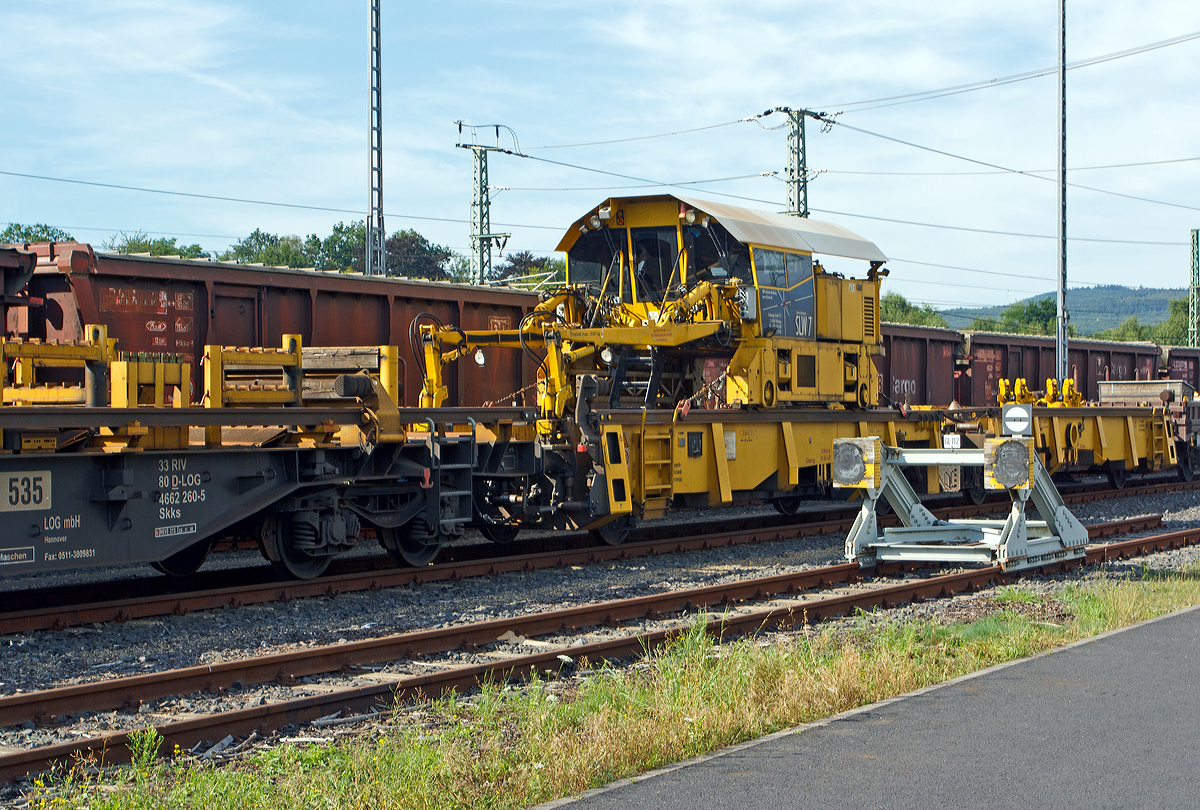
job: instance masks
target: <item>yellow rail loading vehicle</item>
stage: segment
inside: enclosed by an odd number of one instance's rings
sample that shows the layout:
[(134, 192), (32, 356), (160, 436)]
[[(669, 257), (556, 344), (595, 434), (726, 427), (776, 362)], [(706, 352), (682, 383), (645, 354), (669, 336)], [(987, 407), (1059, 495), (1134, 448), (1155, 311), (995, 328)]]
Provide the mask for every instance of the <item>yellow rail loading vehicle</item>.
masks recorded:
[[(557, 247), (567, 254), (566, 281), (510, 330), (467, 331), (415, 320), (413, 334), (424, 380), (420, 405), (438, 408), (447, 398), (447, 365), (468, 358), (485, 368), (489, 354), (502, 350), (525, 351), (538, 367), (536, 388), (537, 424), (482, 448), (474, 495), (480, 529), (495, 541), (510, 540), (521, 527), (593, 529), (610, 544), (620, 542), (637, 520), (659, 517), (674, 509), (722, 506), (754, 499), (771, 500), (787, 514), (804, 495), (828, 481), (834, 439), (878, 436), (893, 446), (940, 447), (940, 414), (877, 410), (878, 384), (871, 357), (880, 352), (879, 289), (886, 257), (874, 244), (836, 225), (674, 195), (609, 198), (575, 221)], [(825, 271), (818, 255), (863, 261), (861, 279)]]
[[(609, 198), (575, 221), (557, 247), (567, 254), (566, 280), (510, 327), (468, 331), (420, 314), (410, 323), (410, 348), (422, 379), (419, 408), (399, 407), (403, 359), (394, 345), (314, 348), (288, 332), (277, 349), (208, 345), (195, 369), (189, 355), (123, 352), (103, 325), (85, 325), (80, 343), (0, 340), (5, 375), (0, 410), (0, 508), (11, 530), (0, 546), (0, 572), (14, 574), (143, 561), (174, 575), (196, 570), (218, 536), (253, 535), (265, 557), (288, 577), (317, 577), (332, 559), (372, 536), (402, 565), (425, 565), (468, 526), (503, 544), (524, 528), (592, 530), (607, 543), (620, 543), (635, 524), (681, 510), (769, 501), (785, 515), (832, 485), (838, 441), (874, 439), (897, 471), (892, 484), (906, 516), (919, 515), (917, 494), (963, 490), (982, 498), (986, 483), (980, 453), (956, 454), (1001, 433), (997, 409), (881, 409), (874, 358), (883, 354), (878, 301), (886, 257), (874, 244), (836, 225), (674, 195)], [(1195, 468), (1200, 404), (1181, 390), (1169, 409), (1142, 406), (1143, 393), (1117, 407), (1086, 407), (1071, 388), (1034, 395), (1021, 385), (1000, 400), (1030, 405), (1030, 446), (1047, 473), (1105, 469), (1119, 482), (1130, 469)], [(447, 408), (451, 365), (464, 362), (458, 376), (489, 373), (498, 352), (522, 351), (536, 368), (536, 383), (502, 398), (513, 407)], [(15, 302), (36, 258), (26, 250), (0, 247), (7, 298)], [(848, 555), (861, 561), (887, 551), (863, 530)], [(860, 262), (854, 278), (825, 269), (823, 260)], [(1026, 559), (1003, 543), (990, 553)], [(904, 547), (908, 559), (928, 551)]]

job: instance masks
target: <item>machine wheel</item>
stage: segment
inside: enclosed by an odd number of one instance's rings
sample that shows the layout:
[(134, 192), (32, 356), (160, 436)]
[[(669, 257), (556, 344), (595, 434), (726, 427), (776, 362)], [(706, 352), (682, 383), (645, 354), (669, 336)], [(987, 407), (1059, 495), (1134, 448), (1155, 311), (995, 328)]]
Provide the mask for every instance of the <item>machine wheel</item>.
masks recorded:
[(615, 546), (624, 542), (634, 525), (633, 519), (629, 517), (624, 517), (611, 522), (591, 531), (592, 536), (608, 545)]
[(985, 501), (987, 494), (984, 486), (983, 471), (981, 467), (962, 467), (961, 491), (965, 500), (968, 504), (979, 505)]
[(804, 500), (803, 496), (796, 495), (790, 496), (782, 496), (772, 499), (771, 503), (774, 508), (779, 514), (790, 517), (793, 517), (797, 515)]
[(487, 524), (479, 526), (479, 530), (482, 535), (491, 542), (503, 545), (513, 542), (516, 538), (520, 531), (519, 527), (508, 524)]
[(189, 575), (197, 571), (206, 559), (212, 545), (211, 538), (192, 545), (163, 560), (150, 563), (154, 569), (166, 575), (180, 577)]
[(1113, 489), (1120, 490), (1124, 488), (1128, 479), (1128, 472), (1122, 467), (1112, 467), (1107, 472), (1108, 478)]
[(859, 407), (863, 409), (871, 407), (871, 404), (869, 400), (869, 388), (866, 382), (860, 384), (857, 395), (857, 402)]
[(440, 543), (435, 539), (431, 544), (425, 534), (426, 524), (421, 518), (416, 518), (404, 526), (392, 528), (377, 528), (379, 542), (397, 564), (406, 567), (423, 567), (431, 563), (440, 551)]
[(332, 558), (328, 555), (314, 556), (295, 546), (295, 538), (285, 522), (275, 517), (266, 517), (261, 523), (259, 542), (264, 554), (278, 573), (283, 577), (306, 580), (318, 577), (328, 568)]

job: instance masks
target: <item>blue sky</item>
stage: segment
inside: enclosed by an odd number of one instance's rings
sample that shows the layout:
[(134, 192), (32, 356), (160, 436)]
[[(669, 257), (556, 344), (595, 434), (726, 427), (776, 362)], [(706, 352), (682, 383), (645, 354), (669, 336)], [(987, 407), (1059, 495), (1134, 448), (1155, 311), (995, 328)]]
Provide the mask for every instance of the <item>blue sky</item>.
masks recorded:
[[(1015, 74), (1057, 63), (1056, 2), (740, 2), (645, 0), (636, 3), (476, 2), (406, 3), (383, 0), (386, 211), (389, 230), (412, 226), (440, 244), (467, 250), (471, 155), (456, 147), (455, 119), (510, 125), (529, 155), (666, 183), (749, 176), (692, 187), (696, 195), (730, 194), (762, 200), (746, 206), (782, 210), (784, 183), (758, 174), (784, 168), (786, 139), (779, 116), (682, 135), (589, 147), (544, 149), (538, 147), (636, 137), (736, 121), (781, 104), (838, 112), (845, 124), (1008, 168), (1033, 171), (1055, 167), (1057, 95), (1053, 76), (927, 101), (854, 112), (851, 103)], [(0, 90), (7, 112), (0, 171), (358, 211), (367, 205), (368, 2), (234, 2), (214, 0), (129, 0), (100, 3), (7, 1), (0, 12), (7, 43)], [(987, 168), (836, 127), (828, 133), (809, 128), (809, 167), (825, 170), (809, 187), (814, 217), (835, 221), (873, 240), (893, 259), (888, 288), (937, 306), (1003, 303), (1053, 289), (1056, 241), (880, 221), (889, 219), (1036, 235), (1055, 234), (1056, 184), (1023, 175), (977, 174)], [(1169, 165), (1072, 171), (1071, 182), (1200, 209), (1200, 152), (1200, 39), (1068, 73), (1070, 167), (1180, 160)], [(333, 223), (360, 215), (154, 195), (0, 175), (0, 221), (53, 223), (98, 246), (116, 230), (172, 235), (217, 251), (257, 227), (278, 233), (327, 235)], [(1189, 230), (1200, 225), (1200, 212), (1072, 188), (1069, 195), (1069, 234), (1081, 238), (1174, 243), (1160, 245), (1073, 241), (1068, 251), (1071, 282), (1183, 287), (1188, 281)], [(495, 195), (493, 222), (514, 234), (507, 249), (549, 252), (571, 220), (630, 181), (501, 154), (490, 162)], [(1069, 62), (1200, 31), (1200, 4), (1179, 0), (1128, 3), (1068, 0)]]

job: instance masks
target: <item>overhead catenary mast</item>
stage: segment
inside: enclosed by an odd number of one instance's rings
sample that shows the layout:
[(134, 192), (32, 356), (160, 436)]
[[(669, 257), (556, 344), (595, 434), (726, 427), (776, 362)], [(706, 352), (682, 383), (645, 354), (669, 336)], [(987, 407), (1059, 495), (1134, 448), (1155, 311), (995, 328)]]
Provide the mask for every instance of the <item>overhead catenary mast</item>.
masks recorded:
[[(488, 153), (494, 151), (506, 152), (511, 151), (499, 146), (500, 130), (503, 126), (512, 135), (516, 146), (516, 137), (511, 128), (501, 125), (488, 125), (484, 128), (495, 128), (496, 145), (481, 145), (475, 135), (476, 127), (460, 119), (457, 123), (459, 130), (459, 147), (472, 150), (473, 156), (473, 193), (471, 209), (471, 281), (476, 284), (486, 284), (492, 277), (492, 244), (497, 241), (502, 249), (511, 233), (492, 233), (490, 219), (491, 188), (488, 177)], [(471, 143), (464, 143), (462, 136), (464, 127), (471, 130)]]
[(809, 217), (807, 180), (805, 124), (806, 110), (788, 110), (789, 125), (788, 150), (788, 159), (786, 173), (786, 179), (788, 191), (788, 208), (787, 213), (802, 217)]
[(788, 115), (788, 157), (785, 175), (788, 198), (786, 214), (807, 218), (809, 214), (808, 195), (808, 174), (806, 158), (806, 142), (805, 119), (812, 118), (821, 123), (823, 127), (829, 127), (834, 122), (824, 113), (801, 108), (778, 107), (768, 112), (782, 112)]
[(1058, 239), (1059, 243), (1057, 285), (1056, 369), (1056, 377), (1061, 391), (1063, 381), (1069, 377), (1068, 358), (1068, 312), (1066, 303), (1067, 281), (1067, 270), (1066, 155), (1067, 146), (1066, 133), (1066, 45), (1065, 0), (1059, 0), (1059, 155), (1058, 172), (1059, 196)]
[(1200, 230), (1192, 229), (1191, 234), (1191, 272), (1189, 293), (1188, 347), (1194, 347), (1200, 346)]
[(369, 213), (366, 225), (365, 271), (366, 275), (387, 275), (385, 242), (386, 236), (383, 208), (383, 173), (382, 142), (381, 49), (380, 8), (381, 0), (371, 0), (371, 34), (369, 152)]

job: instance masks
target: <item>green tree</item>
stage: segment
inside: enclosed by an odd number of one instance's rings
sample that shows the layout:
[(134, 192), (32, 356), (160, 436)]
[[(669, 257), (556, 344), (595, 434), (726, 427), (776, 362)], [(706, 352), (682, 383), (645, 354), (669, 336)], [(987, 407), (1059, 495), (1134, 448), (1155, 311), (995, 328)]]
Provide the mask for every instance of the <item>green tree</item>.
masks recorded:
[(304, 253), (312, 258), (312, 264), (317, 270), (344, 272), (363, 272), (365, 260), (366, 227), (364, 219), (348, 224), (339, 222), (334, 225), (330, 235), (323, 240), (315, 234), (310, 234), (304, 242)]
[(1188, 319), (1189, 303), (1188, 298), (1182, 297), (1169, 300), (1170, 309), (1168, 319), (1153, 327), (1151, 339), (1160, 344), (1181, 346), (1187, 344), (1188, 334)]
[(452, 282), (457, 283), (472, 283), (471, 267), (470, 258), (460, 253), (454, 252), (446, 266), (447, 279)]
[(72, 235), (61, 229), (44, 224), (22, 225), (18, 223), (9, 223), (5, 229), (0, 235), (0, 244), (18, 244), (40, 242), (65, 242), (74, 241)]
[(1053, 335), (1057, 329), (1057, 302), (1050, 297), (1018, 302), (1006, 307), (1001, 314), (1001, 321), (1006, 331), (1024, 334)]
[(175, 237), (152, 239), (144, 232), (138, 231), (132, 234), (121, 232), (105, 241), (104, 248), (118, 253), (127, 254), (149, 253), (154, 256), (179, 256), (190, 259), (209, 258), (210, 254), (202, 249), (199, 244), (185, 245), (178, 245)]
[(1154, 327), (1141, 324), (1136, 316), (1131, 316), (1123, 320), (1117, 327), (1094, 333), (1088, 337), (1093, 339), (1104, 340), (1129, 341), (1139, 341), (1150, 340)]
[[(1043, 297), (1014, 303), (1005, 308), (997, 319), (975, 318), (967, 329), (971, 331), (1002, 332), (1037, 335), (1055, 335), (1057, 330), (1057, 303), (1054, 297)], [(1073, 337), (1077, 332), (1073, 325), (1069, 325), (1068, 334)]]
[(394, 232), (385, 242), (388, 275), (435, 280), (445, 280), (449, 278), (449, 272), (454, 256), (453, 251), (446, 247), (434, 244), (413, 229)]
[(536, 256), (529, 251), (521, 251), (508, 255), (504, 263), (495, 268), (494, 280), (523, 286), (536, 285), (548, 286), (565, 282), (565, 261), (551, 256)]
[(240, 263), (260, 263), (268, 266), (309, 267), (316, 266), (315, 257), (307, 253), (305, 241), (298, 236), (292, 235), (281, 236), (264, 232), (260, 229), (256, 229), (249, 236), (238, 241), (218, 257), (221, 261), (234, 261)]
[(893, 291), (884, 295), (881, 300), (881, 320), (888, 322), (947, 328), (947, 323), (944, 317), (928, 304), (921, 306), (912, 304), (902, 295)]

